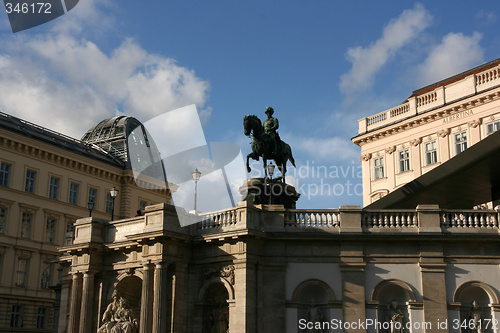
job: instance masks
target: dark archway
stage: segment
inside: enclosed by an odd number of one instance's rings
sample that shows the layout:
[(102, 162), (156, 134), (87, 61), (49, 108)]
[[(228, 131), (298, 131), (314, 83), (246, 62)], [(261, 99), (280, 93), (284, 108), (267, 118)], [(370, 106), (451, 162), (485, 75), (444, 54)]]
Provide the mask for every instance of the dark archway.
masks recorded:
[(229, 327), (229, 306), (227, 301), (229, 298), (229, 294), (223, 283), (219, 282), (212, 282), (205, 290), (203, 297), (202, 333), (225, 333)]

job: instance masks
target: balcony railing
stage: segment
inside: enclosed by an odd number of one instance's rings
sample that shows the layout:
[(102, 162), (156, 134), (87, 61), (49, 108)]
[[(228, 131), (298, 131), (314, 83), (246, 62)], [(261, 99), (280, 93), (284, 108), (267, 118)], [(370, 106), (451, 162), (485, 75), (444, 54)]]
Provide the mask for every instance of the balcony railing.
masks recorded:
[(238, 233), (258, 232), (299, 233), (303, 232), (308, 234), (316, 232), (334, 234), (354, 233), (363, 234), (396, 234), (400, 233), (415, 234), (499, 234), (499, 210), (443, 210), (435, 205), (421, 205), (412, 210), (365, 210), (357, 206), (342, 206), (338, 209), (285, 209), (279, 205), (264, 206), (244, 202), (233, 208), (193, 216), (193, 224), (181, 228), (174, 206), (164, 205), (148, 206), (144, 216), (114, 221), (91, 218), (79, 219), (76, 224), (74, 246), (86, 243), (113, 243), (129, 242), (143, 234), (147, 237), (157, 234), (173, 233), (182, 234), (184, 238), (200, 236), (221, 237), (237, 237)]
[(453, 82), (445, 86), (440, 86), (431, 91), (409, 98), (406, 102), (393, 108), (359, 120), (359, 125), (358, 134), (362, 134), (374, 129), (383, 127), (387, 125), (411, 116), (417, 115), (429, 110), (440, 107), (453, 102), (500, 85), (500, 65), (499, 66), (468, 76), (457, 82)]

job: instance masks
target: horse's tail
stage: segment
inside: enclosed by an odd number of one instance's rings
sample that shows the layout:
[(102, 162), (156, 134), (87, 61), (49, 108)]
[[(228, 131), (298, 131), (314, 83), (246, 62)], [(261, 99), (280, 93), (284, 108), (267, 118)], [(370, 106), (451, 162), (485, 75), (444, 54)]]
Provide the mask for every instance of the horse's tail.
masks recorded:
[(293, 157), (291, 147), (290, 149), (290, 154), (289, 159), (292, 165), (296, 168), (295, 161)]

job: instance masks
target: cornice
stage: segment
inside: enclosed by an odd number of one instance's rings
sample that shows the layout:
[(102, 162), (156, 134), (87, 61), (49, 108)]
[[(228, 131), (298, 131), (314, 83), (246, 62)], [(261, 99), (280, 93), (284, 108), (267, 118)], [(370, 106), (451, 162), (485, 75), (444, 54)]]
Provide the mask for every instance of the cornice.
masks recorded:
[[(479, 96), (471, 100), (464, 101), (460, 104), (455, 104), (444, 109), (441, 107), (432, 111), (431, 111), (405, 119), (397, 123), (390, 124), (382, 128), (376, 129), (371, 132), (365, 133), (353, 138), (352, 141), (357, 145), (361, 147), (365, 144), (376, 141), (387, 136), (399, 133), (409, 129), (417, 128), (431, 122), (443, 119), (452, 115), (471, 109), (471, 108), (481, 106), (500, 99), (500, 91), (495, 91), (483, 96)], [(471, 126), (480, 124), (473, 123)]]
[[(41, 160), (45, 162), (54, 164), (79, 172), (83, 173), (112, 182), (120, 183), (122, 177), (121, 175), (95, 166), (75, 160), (63, 155), (54, 153), (35, 146), (20, 142), (13, 139), (1, 136), (0, 139), (0, 146), (9, 150)], [(123, 170), (119, 169), (120, 174)]]

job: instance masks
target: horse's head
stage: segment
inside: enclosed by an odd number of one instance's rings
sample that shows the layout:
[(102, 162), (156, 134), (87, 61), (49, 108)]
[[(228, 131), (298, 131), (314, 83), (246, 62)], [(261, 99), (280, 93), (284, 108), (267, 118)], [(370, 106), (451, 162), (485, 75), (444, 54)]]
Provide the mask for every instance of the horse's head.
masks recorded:
[(244, 118), (244, 133), (246, 136), (250, 136), (251, 133), (254, 128), (255, 118), (257, 118), (256, 116), (252, 115), (246, 115)]

